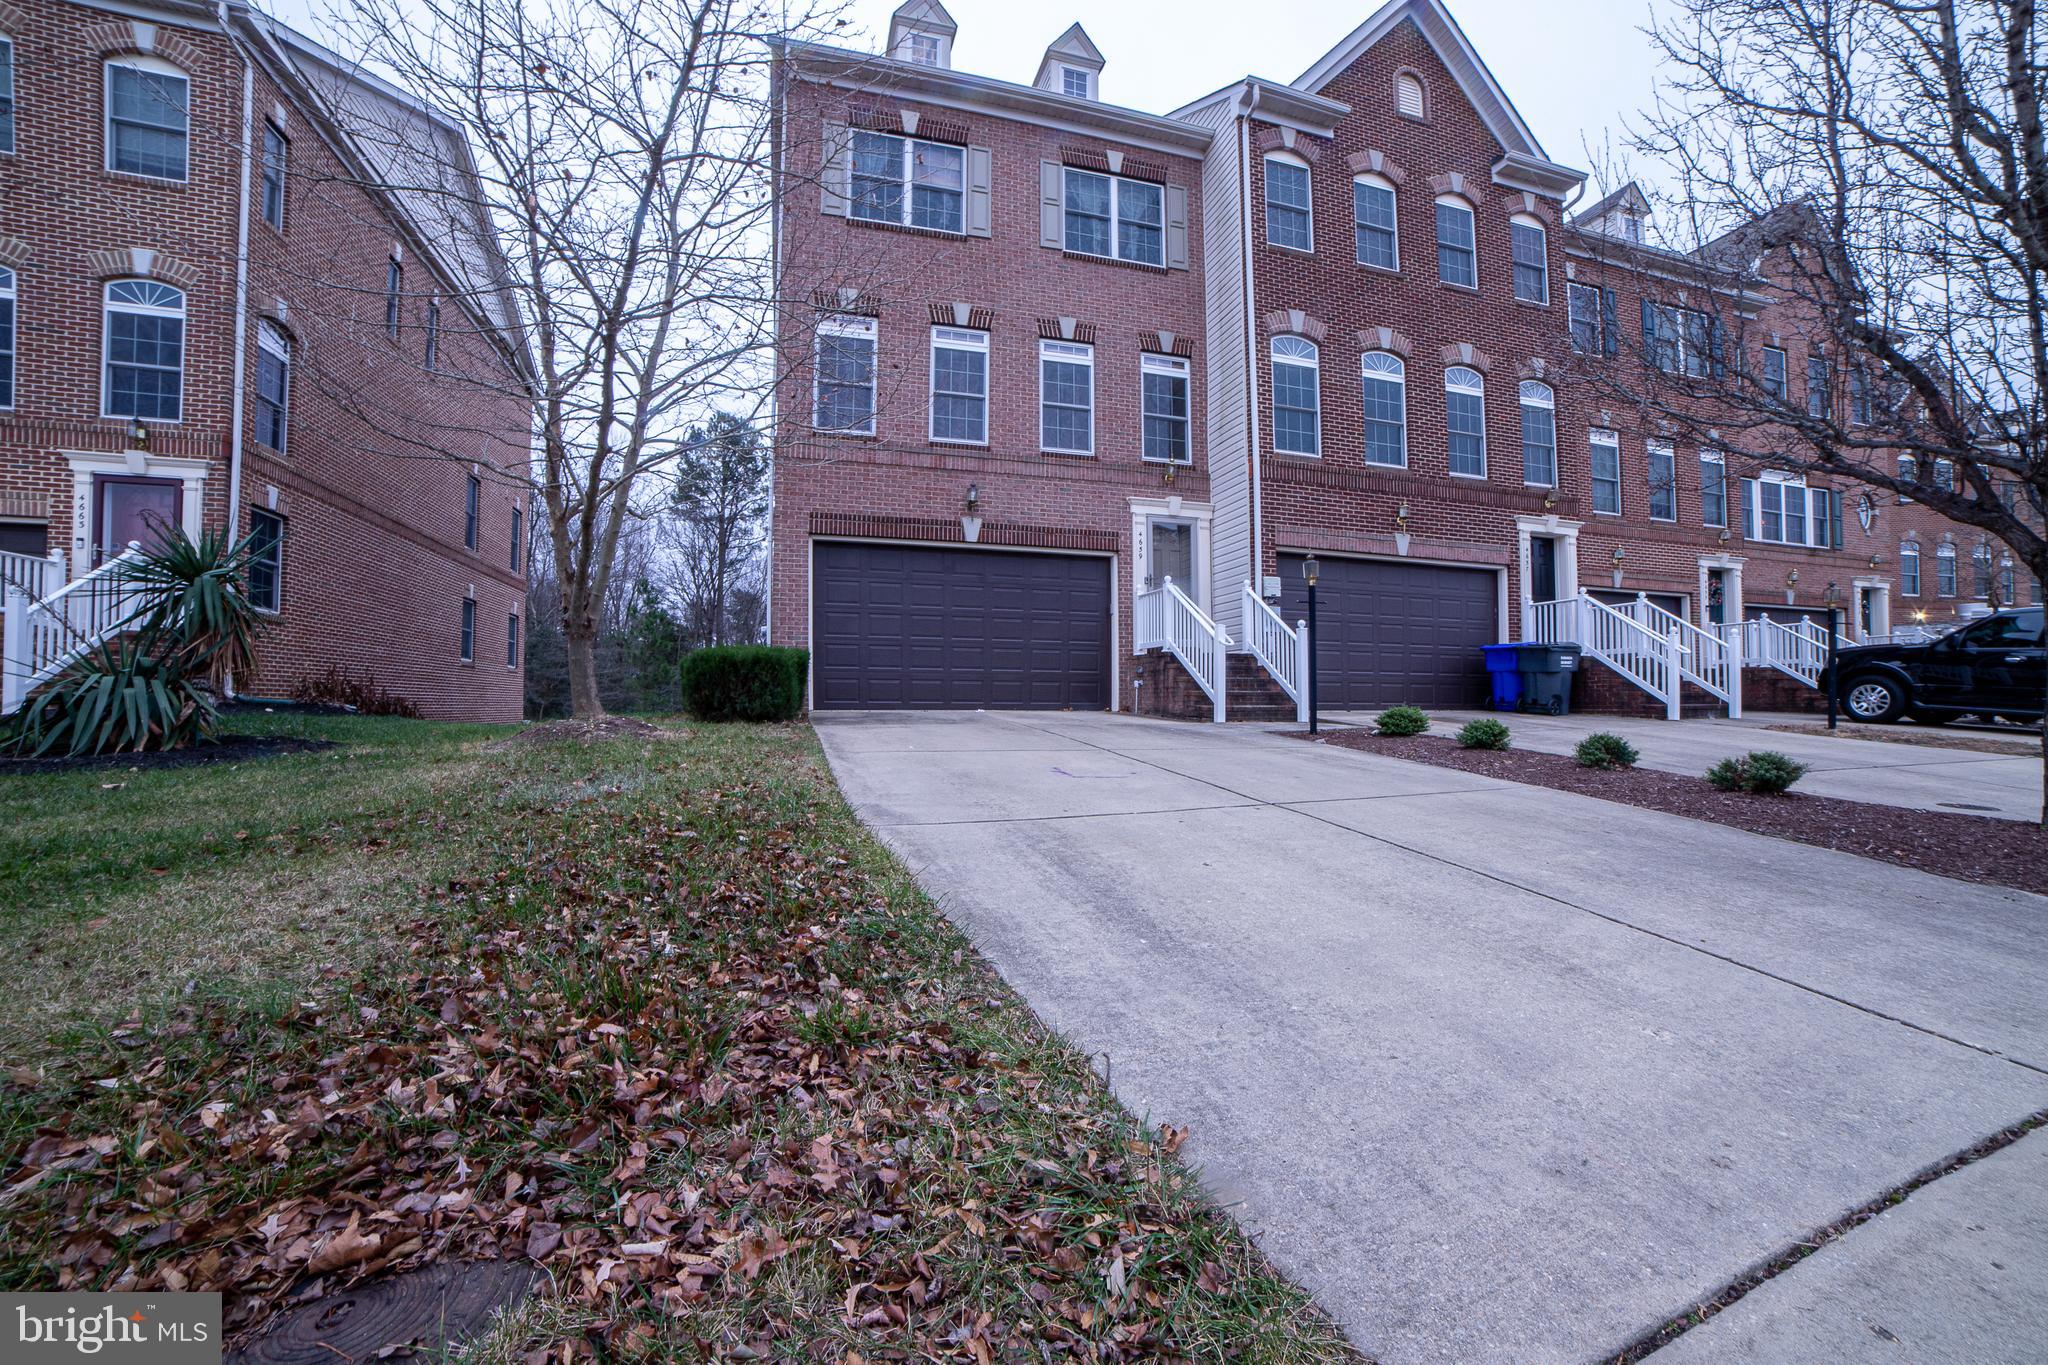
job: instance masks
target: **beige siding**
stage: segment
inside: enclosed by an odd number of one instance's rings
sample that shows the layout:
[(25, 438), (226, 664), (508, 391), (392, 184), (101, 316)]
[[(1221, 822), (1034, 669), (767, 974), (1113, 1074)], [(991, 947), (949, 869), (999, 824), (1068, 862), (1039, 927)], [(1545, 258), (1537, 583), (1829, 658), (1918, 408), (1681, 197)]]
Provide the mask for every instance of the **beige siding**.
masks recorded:
[(1255, 507), (1248, 438), (1252, 384), (1247, 369), (1246, 267), (1241, 204), (1243, 165), (1234, 98), (1224, 95), (1187, 115), (1190, 121), (1211, 127), (1215, 136), (1204, 162), (1202, 186), (1202, 232), (1205, 276), (1206, 422), (1205, 438), (1213, 506), (1211, 566), (1215, 619), (1235, 639), (1241, 639), (1240, 590), (1243, 582), (1258, 580), (1253, 550)]

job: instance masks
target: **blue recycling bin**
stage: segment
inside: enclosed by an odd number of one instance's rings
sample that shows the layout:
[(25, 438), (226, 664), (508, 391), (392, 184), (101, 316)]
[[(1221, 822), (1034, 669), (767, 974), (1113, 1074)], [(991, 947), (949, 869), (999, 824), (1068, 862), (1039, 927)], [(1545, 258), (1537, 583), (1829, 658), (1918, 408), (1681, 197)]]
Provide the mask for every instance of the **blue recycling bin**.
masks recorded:
[(1482, 646), (1492, 686), (1491, 702), (1494, 710), (1511, 712), (1519, 710), (1523, 695), (1523, 681), (1520, 658), (1521, 646), (1513, 642)]

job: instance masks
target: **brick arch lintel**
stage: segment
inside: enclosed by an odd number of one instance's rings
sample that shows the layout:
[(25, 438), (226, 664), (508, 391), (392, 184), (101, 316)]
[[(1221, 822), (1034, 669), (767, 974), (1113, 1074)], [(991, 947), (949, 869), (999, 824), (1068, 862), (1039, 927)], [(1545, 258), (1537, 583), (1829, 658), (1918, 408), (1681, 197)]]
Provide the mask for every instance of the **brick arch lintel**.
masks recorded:
[(1429, 183), (1432, 195), (1454, 195), (1464, 199), (1476, 209), (1485, 207), (1488, 201), (1475, 180), (1458, 171), (1431, 176)]
[(138, 277), (158, 279), (187, 288), (195, 287), (201, 280), (200, 272), (189, 263), (150, 248), (97, 249), (89, 254), (88, 260), (93, 276), (101, 280), (119, 277)]
[(1299, 335), (1319, 344), (1327, 340), (1328, 330), (1327, 324), (1299, 309), (1276, 309), (1266, 314), (1264, 321), (1267, 331), (1272, 334), (1290, 334)]
[(1413, 359), (1414, 344), (1400, 332), (1390, 327), (1370, 327), (1358, 331), (1357, 338), (1362, 351), (1390, 351), (1406, 360)]
[(1404, 185), (1407, 173), (1404, 169), (1390, 160), (1385, 153), (1376, 149), (1369, 149), (1347, 156), (1347, 165), (1354, 175), (1375, 174), (1383, 177), (1398, 187)]
[(18, 237), (0, 235), (0, 265), (16, 268), (23, 266), (31, 259), (33, 252), (28, 242)]
[(1555, 226), (1558, 220), (1556, 210), (1551, 201), (1527, 191), (1509, 193), (1502, 201), (1502, 209), (1509, 216), (1520, 214), (1535, 217), (1548, 226)]
[(1490, 371), (1491, 360), (1485, 353), (1469, 343), (1452, 343), (1442, 347), (1440, 354), (1445, 366), (1465, 366), (1486, 375)]
[(24, 10), (6, 0), (0, 0), (0, 33), (19, 34), (27, 28), (30, 18)]
[(1316, 164), (1323, 152), (1324, 139), (1301, 132), (1295, 128), (1260, 124), (1255, 140), (1256, 148), (1262, 155), (1275, 151), (1285, 151), (1293, 153), (1312, 165)]
[(87, 25), (83, 32), (90, 49), (100, 58), (137, 53), (159, 57), (189, 71), (202, 64), (203, 55), (191, 41), (180, 34), (153, 23), (109, 19)]

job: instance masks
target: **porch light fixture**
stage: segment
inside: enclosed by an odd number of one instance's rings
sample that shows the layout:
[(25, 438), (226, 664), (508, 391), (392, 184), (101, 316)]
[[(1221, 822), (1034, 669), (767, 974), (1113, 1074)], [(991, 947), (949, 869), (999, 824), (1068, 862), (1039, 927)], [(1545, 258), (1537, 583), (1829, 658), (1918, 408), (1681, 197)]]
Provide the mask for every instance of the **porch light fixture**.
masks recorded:
[(149, 443), (149, 428), (138, 418), (133, 419), (129, 433), (132, 445), (137, 448), (146, 449)]
[(1317, 559), (1311, 554), (1304, 560), (1303, 569), (1304, 578), (1311, 588), (1317, 585), (1319, 574), (1319, 565)]
[(1407, 521), (1410, 515), (1410, 506), (1404, 499), (1398, 507), (1396, 517), (1397, 527), (1405, 531)]
[(1799, 580), (1799, 572), (1797, 568), (1790, 569), (1786, 576), (1786, 582), (1789, 587), (1797, 584)]
[(1542, 504), (1546, 510), (1553, 509), (1557, 504), (1558, 499), (1555, 490), (1547, 490), (1544, 496)]
[(1624, 560), (1625, 556), (1625, 550), (1621, 547), (1616, 547), (1612, 553), (1612, 559), (1618, 564)]
[(970, 483), (966, 496), (966, 506), (971, 511), (978, 507), (979, 499), (978, 484)]
[(1827, 585), (1823, 595), (1824, 602), (1831, 607), (1839, 603), (1841, 596), (1838, 584), (1831, 580)]

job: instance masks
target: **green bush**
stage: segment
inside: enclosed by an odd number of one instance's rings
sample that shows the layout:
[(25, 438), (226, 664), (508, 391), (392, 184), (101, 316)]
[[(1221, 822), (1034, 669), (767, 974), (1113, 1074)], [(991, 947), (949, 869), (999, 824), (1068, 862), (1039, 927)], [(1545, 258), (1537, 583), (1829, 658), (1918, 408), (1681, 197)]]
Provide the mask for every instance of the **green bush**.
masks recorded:
[(787, 721), (802, 714), (809, 651), (797, 648), (749, 645), (707, 647), (690, 653), (682, 661), (679, 676), (684, 707), (693, 718), (705, 721)]
[(1742, 758), (1724, 758), (1711, 767), (1706, 774), (1708, 782), (1725, 791), (1741, 791), (1757, 794), (1782, 794), (1808, 772), (1807, 766), (1777, 751), (1753, 751)]
[(1408, 737), (1418, 735), (1429, 729), (1430, 721), (1421, 708), (1405, 705), (1390, 707), (1380, 714), (1376, 723), (1376, 733), (1382, 736), (1395, 737)]
[(1504, 750), (1510, 747), (1510, 732), (1507, 725), (1495, 719), (1483, 718), (1466, 724), (1457, 735), (1457, 744), (1466, 749)]
[(1610, 732), (1596, 732), (1584, 738), (1576, 747), (1575, 758), (1581, 766), (1603, 770), (1627, 769), (1634, 767), (1640, 757), (1638, 751), (1625, 738)]

